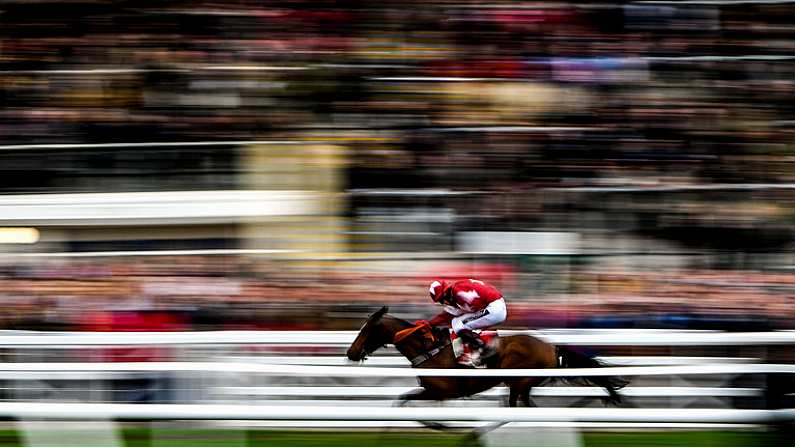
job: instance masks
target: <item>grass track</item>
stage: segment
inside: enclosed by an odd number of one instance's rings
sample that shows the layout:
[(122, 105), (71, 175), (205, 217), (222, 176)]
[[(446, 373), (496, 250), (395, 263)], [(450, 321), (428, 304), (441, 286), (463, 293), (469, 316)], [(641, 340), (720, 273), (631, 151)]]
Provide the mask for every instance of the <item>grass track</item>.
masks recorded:
[[(341, 431), (299, 430), (284, 431), (255, 429), (250, 430), (214, 429), (166, 429), (126, 428), (122, 431), (125, 447), (424, 447), (466, 447), (487, 446), (470, 440), (462, 433), (450, 433), (386, 430), (382, 432), (374, 431), (350, 432)], [(592, 432), (584, 434), (582, 447), (773, 447), (795, 445), (795, 438), (788, 439), (774, 433), (758, 431), (639, 431), (635, 432)], [(0, 430), (0, 447), (23, 447), (21, 434), (12, 430)], [(528, 440), (527, 447), (557, 447)]]

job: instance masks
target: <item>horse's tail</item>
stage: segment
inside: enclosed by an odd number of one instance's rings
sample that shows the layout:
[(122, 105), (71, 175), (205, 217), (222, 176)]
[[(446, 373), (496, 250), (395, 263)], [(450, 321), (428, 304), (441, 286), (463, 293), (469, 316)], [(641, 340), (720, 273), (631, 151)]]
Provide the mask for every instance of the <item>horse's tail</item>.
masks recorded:
[[(570, 368), (595, 368), (612, 366), (591, 356), (572, 348), (564, 346), (557, 346), (557, 352), (561, 367)], [(590, 385), (602, 387), (608, 391), (609, 396), (606, 401), (617, 405), (622, 399), (621, 395), (616, 392), (626, 386), (630, 380), (620, 376), (583, 376), (575, 379), (583, 381)]]

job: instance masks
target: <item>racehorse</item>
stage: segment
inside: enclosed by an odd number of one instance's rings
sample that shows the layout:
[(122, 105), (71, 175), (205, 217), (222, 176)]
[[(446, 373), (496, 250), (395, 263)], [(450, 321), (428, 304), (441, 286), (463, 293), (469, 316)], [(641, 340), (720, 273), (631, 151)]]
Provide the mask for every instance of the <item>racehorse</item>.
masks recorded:
[[(390, 343), (417, 368), (461, 368), (455, 357), (448, 329), (419, 326), (388, 314), (388, 308), (384, 306), (370, 316), (347, 351), (347, 357), (353, 361), (361, 361), (381, 347)], [(562, 367), (587, 368), (609, 366), (600, 361), (570, 348), (550, 344), (529, 335), (500, 336), (497, 353), (487, 360), (487, 368), (533, 369), (554, 368)], [(423, 376), (418, 378), (421, 388), (400, 396), (402, 403), (411, 400), (432, 400), (439, 401), (469, 396), (489, 389), (502, 383), (506, 384), (510, 390), (508, 404), (512, 407), (517, 406), (519, 399), (526, 406), (535, 406), (530, 399), (530, 390), (548, 378), (544, 377), (429, 377)], [(629, 382), (623, 378), (614, 376), (582, 376), (577, 381), (593, 386), (600, 386), (608, 391), (605, 403), (617, 404), (621, 402), (621, 395), (616, 392)]]

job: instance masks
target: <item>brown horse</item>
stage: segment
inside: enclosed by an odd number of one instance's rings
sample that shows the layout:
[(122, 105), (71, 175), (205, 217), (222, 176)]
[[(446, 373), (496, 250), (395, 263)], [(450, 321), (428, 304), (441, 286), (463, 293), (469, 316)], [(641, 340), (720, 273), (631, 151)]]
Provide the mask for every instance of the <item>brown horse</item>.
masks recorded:
[[(384, 307), (369, 317), (347, 352), (347, 357), (353, 361), (361, 361), (377, 349), (388, 344), (393, 344), (398, 351), (411, 361), (413, 367), (424, 368), (462, 368), (455, 359), (448, 329), (419, 326), (387, 314), (388, 308)], [(538, 369), (564, 367), (587, 368), (608, 366), (599, 361), (569, 348), (552, 345), (528, 335), (500, 336), (497, 354), (489, 358), (487, 366), (491, 368), (514, 369)], [(401, 396), (403, 402), (410, 400), (445, 400), (468, 396), (487, 390), (504, 382), (510, 389), (508, 405), (514, 407), (521, 400), (525, 406), (534, 406), (530, 398), (531, 389), (548, 378), (542, 377), (511, 377), (503, 378), (481, 377), (423, 377), (418, 378), (421, 388)], [(605, 403), (619, 404), (621, 397), (616, 391), (629, 383), (621, 377), (594, 376), (577, 378), (588, 385), (604, 387), (608, 393)]]

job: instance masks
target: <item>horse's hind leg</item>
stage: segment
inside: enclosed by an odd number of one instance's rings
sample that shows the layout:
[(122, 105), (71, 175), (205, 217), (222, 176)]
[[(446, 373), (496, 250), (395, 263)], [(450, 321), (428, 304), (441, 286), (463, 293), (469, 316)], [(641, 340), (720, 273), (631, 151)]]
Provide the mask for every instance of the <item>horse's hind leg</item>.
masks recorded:
[(521, 391), (521, 397), (523, 404), (524, 402), (525, 407), (535, 407), (537, 406), (533, 400), (531, 399), (530, 394), (532, 387), (533, 386), (529, 386), (527, 387)]
[(508, 403), (510, 407), (517, 407), (518, 402), (520, 398), (522, 402), (526, 407), (536, 407), (535, 403), (530, 399), (530, 392), (533, 386), (537, 384), (539, 381), (532, 379), (518, 379), (520, 380), (513, 381), (509, 383), (510, 393)]
[(617, 407), (621, 406), (624, 402), (623, 396), (617, 392), (615, 388), (611, 386), (604, 387), (608, 393), (608, 397), (602, 398), (603, 404), (606, 406), (613, 406)]
[(514, 386), (510, 386), (509, 389), (508, 407), (516, 407), (517, 405), (518, 400), (519, 396), (519, 392), (517, 388)]

